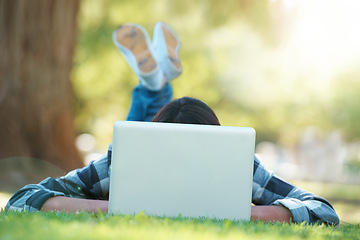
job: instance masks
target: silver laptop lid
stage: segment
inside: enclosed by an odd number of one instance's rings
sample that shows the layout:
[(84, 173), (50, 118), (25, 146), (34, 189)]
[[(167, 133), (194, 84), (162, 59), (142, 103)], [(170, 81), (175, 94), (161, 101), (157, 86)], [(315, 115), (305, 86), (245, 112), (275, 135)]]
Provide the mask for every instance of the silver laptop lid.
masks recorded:
[(255, 132), (253, 128), (182, 124), (164, 123), (119, 121), (114, 124), (114, 131), (110, 182), (109, 213), (130, 214), (136, 214), (142, 211), (150, 215), (175, 217), (180, 214), (185, 217), (205, 217), (238, 220), (250, 220), (251, 197), (255, 140)]

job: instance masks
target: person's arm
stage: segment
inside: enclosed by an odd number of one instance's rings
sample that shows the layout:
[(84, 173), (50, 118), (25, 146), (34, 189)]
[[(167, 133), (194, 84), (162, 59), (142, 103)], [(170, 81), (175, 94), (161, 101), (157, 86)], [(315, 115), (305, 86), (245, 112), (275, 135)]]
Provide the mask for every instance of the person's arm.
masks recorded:
[(108, 211), (108, 200), (101, 200), (85, 199), (73, 198), (61, 196), (58, 196), (50, 198), (43, 204), (42, 209), (44, 211), (51, 211), (53, 210), (58, 211), (73, 212), (71, 213), (84, 211), (86, 212), (95, 213), (99, 211), (105, 213), (109, 212)]
[(255, 221), (257, 220), (266, 221), (273, 221), (290, 223), (291, 222), (293, 217), (291, 211), (283, 206), (270, 205), (268, 206), (252, 206), (251, 209), (251, 219)]
[[(261, 213), (260, 209), (254, 208), (254, 212), (253, 219), (260, 219), (266, 221), (277, 221), (278, 216), (269, 208), (265, 208), (267, 206), (280, 206), (287, 209), (291, 212), (291, 218), (293, 222), (298, 223), (304, 222), (311, 223), (324, 223), (334, 225), (338, 225), (340, 222), (336, 213), (331, 204), (324, 199), (309, 192), (303, 190), (285, 181), (266, 169), (255, 156), (253, 182), (253, 186), (252, 199), (254, 204), (264, 206), (265, 211)], [(280, 210), (282, 213), (278, 213), (282, 215), (284, 212)]]
[[(58, 200), (66, 198), (56, 198), (60, 196), (79, 199), (90, 199), (107, 200), (109, 192), (109, 161), (108, 156), (106, 156), (96, 161), (94, 161), (87, 166), (81, 169), (77, 169), (70, 172), (65, 176), (58, 178), (48, 178), (37, 184), (30, 184), (19, 190), (11, 197), (6, 206), (6, 209), (17, 211), (38, 211), (42, 209), (45, 202), (47, 202), (47, 210), (51, 210), (51, 203), (58, 203)], [(72, 211), (74, 206), (72, 206), (66, 204), (60, 209), (67, 211)], [(58, 210), (55, 205), (53, 210)], [(72, 207), (68, 209), (64, 207)]]

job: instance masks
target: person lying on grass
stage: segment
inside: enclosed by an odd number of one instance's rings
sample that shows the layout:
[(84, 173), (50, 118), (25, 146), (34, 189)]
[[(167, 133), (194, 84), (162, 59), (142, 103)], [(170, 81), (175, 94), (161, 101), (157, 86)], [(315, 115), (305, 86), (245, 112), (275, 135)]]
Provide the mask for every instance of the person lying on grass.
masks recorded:
[[(169, 81), (179, 76), (183, 70), (178, 55), (180, 42), (175, 32), (167, 24), (160, 22), (155, 25), (152, 44), (144, 28), (135, 24), (124, 24), (114, 31), (113, 40), (115, 44), (123, 54), (141, 82), (132, 92), (132, 101), (127, 121), (146, 121), (193, 124), (220, 125), (218, 118), (212, 110), (203, 102), (197, 99), (185, 97), (171, 101), (172, 97), (172, 88)], [(53, 210), (71, 212), (85, 211), (94, 212), (100, 211), (107, 213), (108, 209), (109, 187), (109, 168), (111, 164), (111, 154), (112, 148), (110, 143), (108, 154), (98, 160), (92, 162), (84, 168), (71, 171), (65, 176), (58, 178), (48, 178), (37, 184), (31, 184), (24, 187), (15, 193), (6, 205), (6, 209), (20, 211), (49, 211)], [(301, 189), (283, 180), (266, 169), (255, 154), (252, 193), (252, 200), (251, 219), (265, 221), (323, 223), (334, 225), (339, 225), (339, 218), (330, 203), (323, 198)]]

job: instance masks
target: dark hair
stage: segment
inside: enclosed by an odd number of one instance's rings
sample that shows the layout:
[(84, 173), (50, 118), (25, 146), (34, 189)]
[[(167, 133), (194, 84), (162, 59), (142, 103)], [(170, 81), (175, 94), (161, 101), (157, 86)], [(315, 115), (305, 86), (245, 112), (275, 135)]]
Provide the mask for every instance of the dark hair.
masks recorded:
[(177, 123), (192, 124), (215, 125), (220, 125), (219, 121), (217, 117), (211, 108), (205, 103), (197, 99), (189, 97), (185, 97), (176, 99), (167, 104), (163, 107), (160, 110), (155, 116), (152, 121), (155, 122)]

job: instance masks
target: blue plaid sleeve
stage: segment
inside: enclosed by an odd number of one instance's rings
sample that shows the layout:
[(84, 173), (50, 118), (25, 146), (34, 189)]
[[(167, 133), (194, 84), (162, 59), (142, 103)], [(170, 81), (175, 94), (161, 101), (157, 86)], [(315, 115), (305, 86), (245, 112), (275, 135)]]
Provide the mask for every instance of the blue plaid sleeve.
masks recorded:
[(18, 191), (11, 197), (6, 206), (6, 209), (18, 211), (39, 211), (47, 199), (57, 196), (63, 196), (88, 199), (101, 199), (105, 200), (108, 199), (109, 193), (109, 173), (110, 159), (109, 154), (93, 162), (83, 168), (74, 170), (62, 177), (56, 178), (47, 178), (38, 184), (31, 184), (27, 185)]
[(291, 184), (282, 179), (266, 169), (260, 162), (255, 155), (254, 168), (253, 181), (252, 200), (255, 205), (280, 205), (289, 209), (293, 216), (293, 221), (297, 223), (305, 222), (310, 223), (323, 223), (335, 225), (338, 225), (340, 221), (335, 211), (329, 202), (324, 199)]

